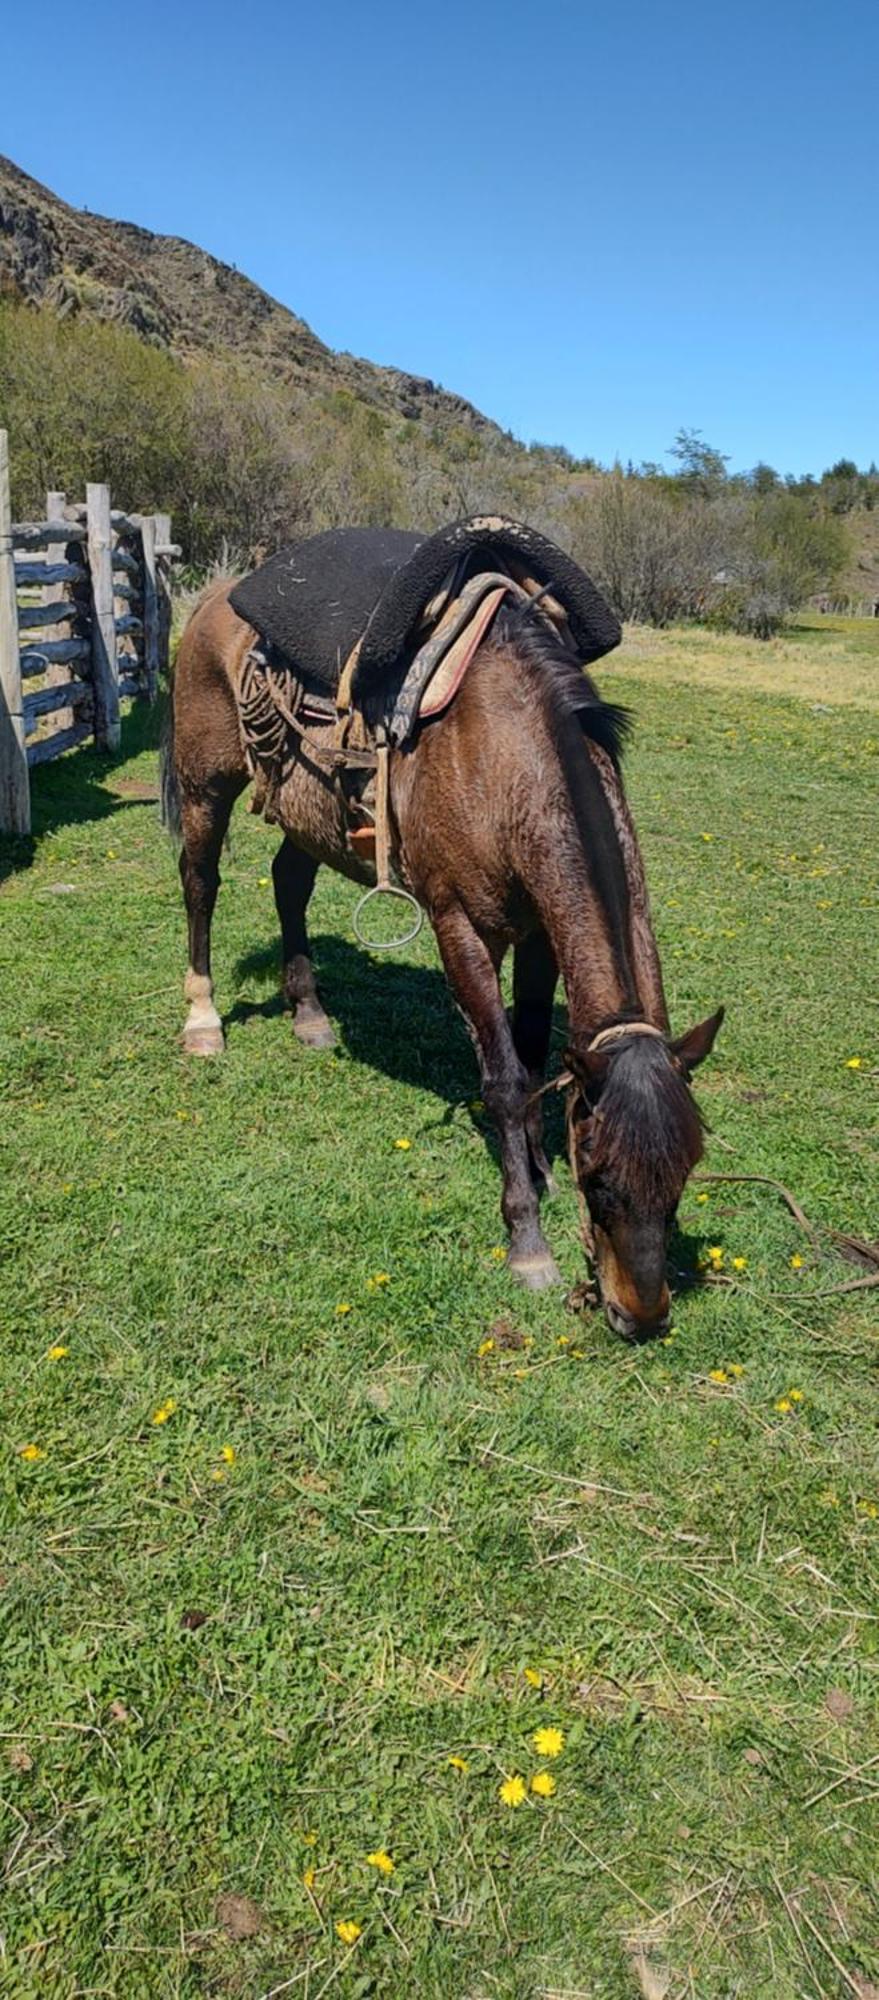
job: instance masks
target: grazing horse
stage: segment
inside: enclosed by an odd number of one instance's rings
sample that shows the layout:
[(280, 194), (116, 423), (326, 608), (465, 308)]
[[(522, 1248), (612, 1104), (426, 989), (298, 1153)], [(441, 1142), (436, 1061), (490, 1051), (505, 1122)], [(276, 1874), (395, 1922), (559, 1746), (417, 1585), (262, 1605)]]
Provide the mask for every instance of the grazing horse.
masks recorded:
[[(430, 917), (448, 980), (477, 1050), (485, 1105), (499, 1132), (509, 1269), (534, 1290), (560, 1280), (540, 1224), (539, 1195), (550, 1179), (543, 1143), (541, 1094), (557, 980), (563, 978), (569, 1017), (567, 1117), (570, 1158), (581, 1200), (586, 1248), (593, 1260), (608, 1320), (625, 1337), (662, 1330), (669, 1316), (666, 1241), (687, 1177), (702, 1153), (702, 1124), (689, 1088), (690, 1072), (711, 1050), (723, 1011), (675, 1039), (670, 1030), (639, 848), (619, 774), (626, 714), (601, 699), (575, 654), (540, 610), (500, 609), (449, 708), (419, 728), (409, 749), (390, 753), (391, 848), (396, 872)], [(166, 816), (182, 837), (180, 868), (189, 926), (185, 1049), (195, 1054), (217, 1054), (224, 1044), (210, 973), (210, 928), (219, 882), (219, 858), (233, 803), (250, 780), (235, 694), (255, 633), (229, 605), (230, 583), (217, 583), (202, 597), (184, 632), (177, 661), (165, 775)], [(282, 842), (272, 867), (283, 949), (283, 986), (299, 1041), (312, 1048), (332, 1045), (333, 1032), (319, 998), (306, 932), (306, 909), (322, 861), (365, 885), (376, 879), (370, 865), (350, 850), (344, 801), (331, 775), (315, 761), (298, 755), (281, 793)], [(508, 1020), (499, 985), (500, 962), (514, 948), (513, 1013)], [(312, 732), (317, 744), (332, 742), (330, 724)]]

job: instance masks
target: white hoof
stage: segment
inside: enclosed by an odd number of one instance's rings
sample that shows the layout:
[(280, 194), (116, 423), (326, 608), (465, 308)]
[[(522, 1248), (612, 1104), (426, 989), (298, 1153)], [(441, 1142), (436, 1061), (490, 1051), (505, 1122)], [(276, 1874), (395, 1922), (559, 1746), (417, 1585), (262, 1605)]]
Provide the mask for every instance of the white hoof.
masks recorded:
[(536, 1255), (520, 1257), (507, 1256), (507, 1266), (512, 1276), (526, 1289), (538, 1291), (563, 1283), (560, 1271), (553, 1257), (548, 1252), (544, 1255)]
[(183, 1045), (186, 1055), (213, 1056), (224, 1053), (224, 1037), (222, 1027), (217, 1017), (216, 1023), (186, 1024), (183, 1035)]

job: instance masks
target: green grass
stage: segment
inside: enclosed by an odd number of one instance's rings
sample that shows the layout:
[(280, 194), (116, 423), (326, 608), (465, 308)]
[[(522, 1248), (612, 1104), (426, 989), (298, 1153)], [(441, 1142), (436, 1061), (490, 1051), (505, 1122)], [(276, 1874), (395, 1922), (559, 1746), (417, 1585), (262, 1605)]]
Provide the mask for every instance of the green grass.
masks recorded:
[[(632, 1351), (554, 1296), (520, 1296), (497, 1261), (499, 1180), (469, 1048), (425, 938), (396, 961), (369, 960), (350, 940), (351, 888), (327, 877), (316, 892), (312, 924), (325, 997), (341, 1033), (336, 1055), (306, 1055), (276, 1003), (269, 830), (238, 815), (215, 927), (219, 1003), (231, 1020), (222, 1064), (187, 1064), (178, 1050), (184, 947), (175, 862), (150, 805), (112, 788), (155, 773), (143, 720), (132, 718), (115, 768), (81, 752), (36, 778), (37, 836), (2, 890), (2, 1589), (3, 1993), (18, 1996), (419, 1996), (419, 2000), (864, 1995), (879, 1981), (875, 1853), (879, 1636), (876, 1291), (813, 1301), (814, 1290), (857, 1274), (828, 1250), (820, 1265), (769, 1189), (714, 1186), (685, 1196), (674, 1260), (691, 1271), (709, 1243), (748, 1261), (735, 1285), (682, 1288), (671, 1343)], [(817, 1223), (877, 1235), (876, 787), (879, 769), (874, 717), (728, 689), (662, 684), (653, 660), (649, 677), (606, 671), (638, 716), (628, 780), (646, 852), (674, 1022), (681, 1028), (723, 1000), (729, 1016), (699, 1091), (714, 1132), (708, 1165), (781, 1177)], [(509, 1810), (497, 1798), (503, 1776), (539, 1768), (530, 1735), (543, 1724), (565, 1732), (555, 1798)], [(546, 1227), (569, 1283), (582, 1275), (573, 1193), (563, 1160)], [(251, 1898), (253, 1936), (230, 1937), (228, 1894)], [(500, 1316), (532, 1344), (476, 1351)], [(397, 1864), (386, 1880), (363, 1857), (381, 1846)], [(333, 1928), (347, 1918), (363, 1927), (349, 1951)]]

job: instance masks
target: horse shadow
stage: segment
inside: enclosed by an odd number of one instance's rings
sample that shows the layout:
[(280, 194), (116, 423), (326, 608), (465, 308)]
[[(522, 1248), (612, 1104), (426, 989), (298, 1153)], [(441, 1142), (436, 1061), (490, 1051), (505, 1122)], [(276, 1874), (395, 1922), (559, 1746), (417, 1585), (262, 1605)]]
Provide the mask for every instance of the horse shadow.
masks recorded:
[[(481, 1108), (479, 1072), (470, 1040), (440, 969), (398, 961), (379, 962), (366, 951), (337, 934), (318, 934), (311, 942), (323, 1001), (348, 1056), (394, 1081), (428, 1091), (446, 1104), (440, 1120), (445, 1125), (464, 1110), (482, 1133), (493, 1156), (499, 1156), (494, 1127)], [(243, 954), (232, 970), (237, 987), (280, 976), (278, 947), (273, 944)], [(275, 1018), (286, 1010), (279, 991), (259, 1000), (240, 997), (224, 1017), (227, 1026), (256, 1017)], [(545, 1101), (545, 1146), (550, 1160), (565, 1152), (564, 1115), (560, 1095), (550, 1092)], [(559, 1067), (559, 1055), (565, 1039), (566, 1015), (562, 1007), (554, 1008), (549, 1070)]]
[[(427, 1090), (446, 1104), (437, 1123), (447, 1126), (463, 1113), (469, 1118), (499, 1168), (499, 1147), (494, 1126), (480, 1106), (478, 1071), (472, 1047), (442, 972), (438, 968), (397, 961), (382, 962), (338, 934), (318, 934), (311, 942), (324, 1005), (338, 1029), (341, 1044), (349, 1057), (397, 1082)], [(704, 1241), (678, 1220), (671, 1230), (668, 1253), (673, 1289), (678, 1298), (702, 1287), (698, 1264)], [(273, 942), (242, 955), (233, 967), (233, 979), (238, 988), (280, 979), (279, 946)], [(567, 1156), (563, 1094), (549, 1091), (544, 1102), (544, 1147), (550, 1163)], [(225, 1014), (225, 1027), (255, 1018), (276, 1019), (288, 1010), (279, 989), (259, 1000), (241, 996)], [(567, 1014), (563, 1005), (554, 1006), (547, 1075), (552, 1076), (561, 1066), (561, 1053), (567, 1040)], [(303, 1052), (304, 1060), (321, 1060)]]
[(158, 747), (162, 724), (161, 708), (137, 701), (122, 719), (119, 750), (111, 753), (98, 750), (89, 742), (51, 762), (38, 766), (31, 778), (31, 834), (0, 839), (0, 883), (33, 865), (40, 840), (68, 826), (111, 819), (136, 807), (154, 806), (158, 799), (158, 784), (115, 779), (116, 770), (144, 750)]

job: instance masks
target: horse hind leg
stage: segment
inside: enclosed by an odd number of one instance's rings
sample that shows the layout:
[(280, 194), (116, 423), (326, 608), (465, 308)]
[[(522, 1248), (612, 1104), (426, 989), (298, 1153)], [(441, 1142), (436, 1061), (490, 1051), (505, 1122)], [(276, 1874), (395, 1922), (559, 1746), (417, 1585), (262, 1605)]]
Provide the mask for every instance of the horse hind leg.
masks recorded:
[(234, 800), (243, 787), (244, 780), (229, 781), (219, 788), (183, 799), (181, 811), (182, 848), (179, 866), (188, 922), (189, 942), (189, 963), (183, 988), (189, 1009), (183, 1032), (183, 1044), (186, 1054), (212, 1056), (223, 1052), (224, 1040), (221, 1020), (214, 1004), (211, 971), (211, 924), (220, 882), (219, 858)]
[(323, 1049), (335, 1047), (336, 1037), (319, 998), (306, 928), (306, 910), (314, 885), (319, 864), (285, 837), (275, 856), (272, 869), (276, 905), (282, 933), (283, 972), (282, 983), (284, 996), (292, 1011), (294, 1032), (306, 1047)]

